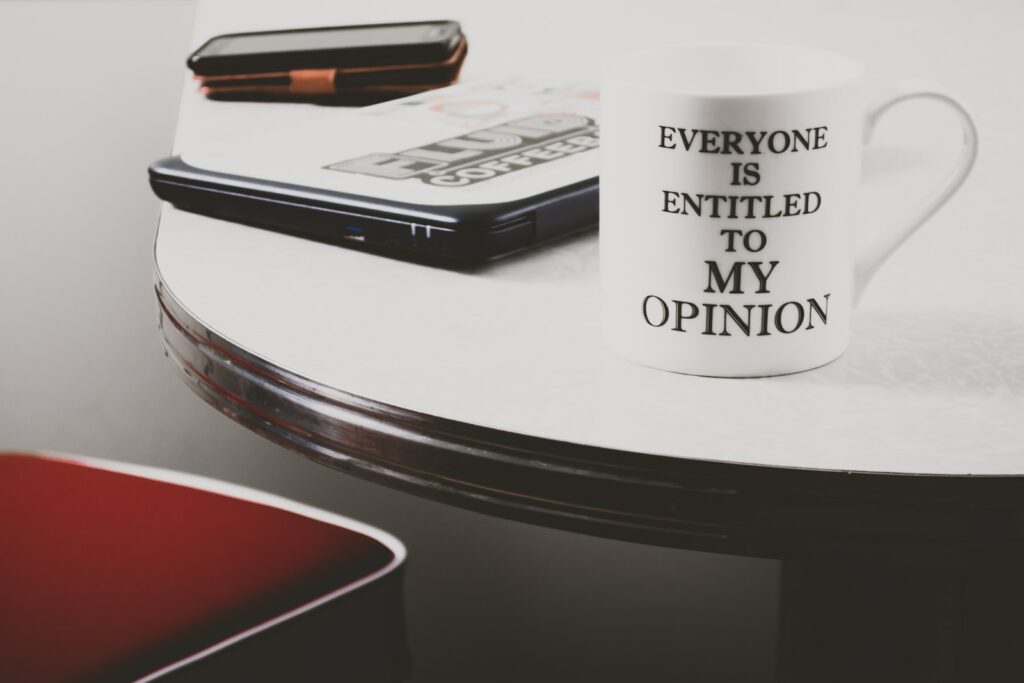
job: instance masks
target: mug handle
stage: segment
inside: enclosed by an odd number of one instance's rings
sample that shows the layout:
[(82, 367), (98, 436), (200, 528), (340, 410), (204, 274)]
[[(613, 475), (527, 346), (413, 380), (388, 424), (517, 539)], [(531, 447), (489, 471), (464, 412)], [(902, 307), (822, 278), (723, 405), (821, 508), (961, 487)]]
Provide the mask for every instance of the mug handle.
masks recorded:
[(922, 81), (901, 81), (896, 84), (890, 94), (867, 115), (864, 131), (864, 144), (869, 143), (880, 117), (898, 103), (915, 98), (929, 99), (951, 106), (959, 116), (963, 131), (963, 146), (952, 173), (923, 201), (914, 208), (901, 222), (887, 230), (862, 252), (855, 260), (854, 276), (854, 305), (858, 302), (871, 279), (888, 257), (898, 248), (953, 195), (965, 180), (974, 164), (977, 154), (977, 130), (974, 120), (964, 105), (957, 99), (934, 84)]

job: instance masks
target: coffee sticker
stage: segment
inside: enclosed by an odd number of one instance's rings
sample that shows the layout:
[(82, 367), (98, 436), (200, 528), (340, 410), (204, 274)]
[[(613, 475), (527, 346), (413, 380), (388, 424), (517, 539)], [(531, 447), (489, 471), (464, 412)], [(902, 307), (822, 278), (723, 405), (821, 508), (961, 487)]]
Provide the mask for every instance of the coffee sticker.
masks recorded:
[(438, 187), (463, 187), (594, 149), (599, 146), (599, 130), (595, 120), (587, 116), (569, 113), (530, 116), (394, 153), (375, 153), (328, 165), (325, 169), (397, 180), (413, 178)]

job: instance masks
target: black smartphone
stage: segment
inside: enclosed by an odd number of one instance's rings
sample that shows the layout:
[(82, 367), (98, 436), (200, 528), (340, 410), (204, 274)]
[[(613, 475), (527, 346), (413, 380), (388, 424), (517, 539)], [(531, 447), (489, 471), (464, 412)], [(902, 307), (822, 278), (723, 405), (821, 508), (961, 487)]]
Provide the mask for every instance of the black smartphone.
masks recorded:
[(299, 29), (227, 34), (214, 37), (205, 43), (188, 58), (187, 65), (196, 74), (201, 76), (269, 72), (342, 66), (353, 67), (442, 62), (454, 53), (462, 40), (461, 27), (457, 21), (437, 21), (398, 23)]
[(338, 245), (455, 265), (491, 260), (567, 234), (595, 227), (598, 220), (598, 153), (599, 141), (597, 88), (592, 85), (512, 78), (449, 87), (371, 107), (282, 124), (281, 130), (223, 143), (185, 147), (182, 156), (161, 160), (149, 167), (151, 185), (157, 195), (181, 209)]

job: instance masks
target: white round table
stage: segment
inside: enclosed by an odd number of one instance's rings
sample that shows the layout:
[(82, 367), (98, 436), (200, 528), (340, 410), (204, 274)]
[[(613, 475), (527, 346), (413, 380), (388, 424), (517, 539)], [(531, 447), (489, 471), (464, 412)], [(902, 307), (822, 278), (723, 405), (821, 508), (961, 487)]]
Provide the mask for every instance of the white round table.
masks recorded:
[[(974, 175), (956, 197), (882, 269), (855, 316), (853, 344), (839, 361), (807, 373), (767, 379), (729, 380), (675, 375), (631, 364), (603, 349), (599, 327), (596, 232), (471, 270), (447, 270), (321, 244), (163, 207), (156, 245), (157, 290), (167, 351), (203, 398), (246, 426), (324, 463), (420, 494), (519, 519), (654, 542), (761, 551), (781, 545), (858, 538), (889, 544), (916, 538), (952, 544), (986, 538), (1017, 542), (1024, 537), (1024, 271), (1019, 267), (1024, 235), (1014, 218), (1018, 202), (1006, 170), (1023, 145), (1016, 138), (989, 156), (985, 147)], [(942, 171), (956, 124), (931, 110), (922, 120), (910, 105), (879, 130), (879, 144), (867, 151), (861, 216), (866, 235), (913, 200), (915, 192)], [(186, 84), (176, 151), (340, 114), (335, 108), (302, 105), (208, 102)], [(230, 3), (201, 4), (195, 42), (221, 32), (306, 24), (360, 23), (351, 9), (313, 3), (243, 13)], [(462, 21), (471, 45), (464, 78), (515, 68), (509, 38), (529, 25), (525, 15), (489, 22), (485, 8), (467, 2), (444, 10)], [(595, 64), (604, 53), (672, 34), (648, 22), (649, 35), (636, 30), (637, 20), (601, 15), (591, 30), (572, 33), (578, 49), (561, 59), (563, 67)], [(996, 102), (977, 101), (983, 138), (996, 116)], [(559, 50), (539, 38), (527, 64)], [(897, 54), (860, 54), (871, 64), (899, 61)], [(953, 86), (970, 86), (970, 75), (951, 69)], [(606, 40), (619, 25), (623, 40)]]

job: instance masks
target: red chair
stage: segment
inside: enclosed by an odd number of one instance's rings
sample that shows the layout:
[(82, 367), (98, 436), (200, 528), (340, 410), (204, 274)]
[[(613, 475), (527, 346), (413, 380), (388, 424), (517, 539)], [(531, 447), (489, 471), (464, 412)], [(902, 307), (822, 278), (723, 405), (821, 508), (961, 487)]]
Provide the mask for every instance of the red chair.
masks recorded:
[(275, 680), (400, 680), (406, 668), (399, 571), (405, 552), (400, 542), (387, 534), (339, 516), (259, 492), (198, 477), (151, 468), (76, 457), (0, 454), (0, 682), (21, 683), (80, 681)]

